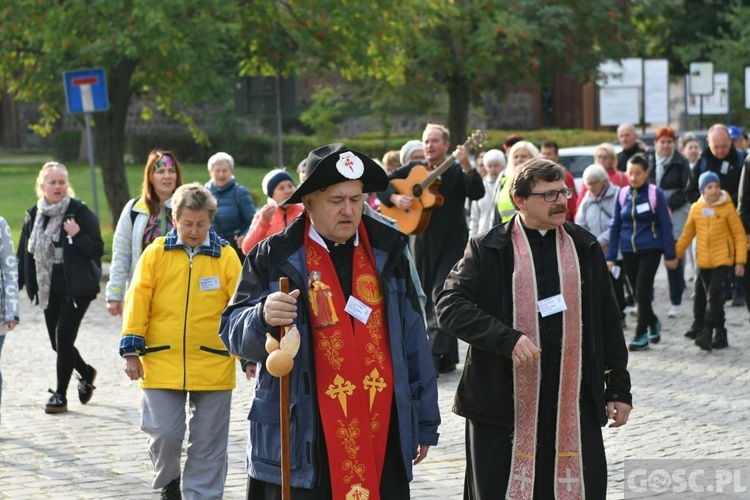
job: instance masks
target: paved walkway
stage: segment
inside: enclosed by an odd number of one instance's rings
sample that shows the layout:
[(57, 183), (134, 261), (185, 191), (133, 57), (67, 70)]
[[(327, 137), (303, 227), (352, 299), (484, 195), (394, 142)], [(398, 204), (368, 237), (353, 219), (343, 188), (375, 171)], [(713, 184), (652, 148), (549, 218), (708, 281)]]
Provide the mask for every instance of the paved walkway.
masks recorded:
[[(23, 300), (21, 325), (7, 337), (2, 357), (4, 384), (0, 438), (0, 498), (29, 499), (94, 499), (109, 498), (146, 499), (158, 497), (150, 488), (151, 468), (144, 435), (139, 428), (139, 388), (125, 377), (117, 350), (120, 322), (107, 314), (101, 296), (86, 315), (77, 344), (85, 360), (98, 368), (97, 389), (91, 402), (85, 406), (78, 404), (73, 383), (68, 414), (46, 415), (43, 411), (47, 388), (54, 386), (54, 357), (45, 331), (41, 312)], [(746, 353), (750, 352), (750, 331), (745, 308), (727, 308), (731, 348), (709, 354), (702, 353), (681, 335), (690, 322), (686, 315), (676, 320), (667, 320), (665, 304), (655, 307), (664, 325), (662, 342), (648, 351), (632, 354), (630, 365), (634, 388), (635, 408), (628, 425), (620, 429), (603, 429), (609, 462), (609, 498), (623, 498), (623, 462), (627, 459), (669, 458), (674, 459), (750, 459), (750, 365)], [(431, 449), (427, 460), (416, 467), (412, 489), (414, 499), (461, 499), (464, 463), (463, 440), (464, 422), (449, 411), (460, 371), (440, 378), (440, 399), (443, 421), (440, 445)], [(244, 454), (247, 429), (245, 421), (252, 385), (238, 375), (238, 387), (234, 394), (230, 436), (226, 499), (244, 499)], [(657, 283), (657, 297), (667, 297), (665, 273), (661, 269)], [(685, 310), (689, 309), (692, 301), (686, 298)], [(750, 479), (744, 477), (745, 485), (750, 486)]]

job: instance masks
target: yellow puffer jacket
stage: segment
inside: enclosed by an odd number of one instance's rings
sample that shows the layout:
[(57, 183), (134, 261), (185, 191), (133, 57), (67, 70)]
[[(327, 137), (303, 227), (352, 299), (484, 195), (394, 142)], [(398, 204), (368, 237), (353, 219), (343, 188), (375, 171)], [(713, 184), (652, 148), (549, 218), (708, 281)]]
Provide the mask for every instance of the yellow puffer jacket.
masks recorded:
[(730, 197), (726, 191), (722, 191), (720, 199), (710, 207), (703, 196), (692, 205), (682, 233), (675, 245), (677, 257), (681, 257), (697, 233), (696, 261), (699, 268), (706, 269), (712, 269), (721, 266), (733, 266), (737, 264), (745, 264), (747, 259), (746, 244), (746, 235), (743, 226)]
[(140, 354), (144, 369), (144, 376), (140, 383), (143, 388), (204, 391), (213, 390), (229, 390), (235, 387), (235, 360), (229, 354), (218, 335), (221, 314), (231, 298), (241, 271), (241, 265), (235, 251), (228, 245), (222, 246), (217, 235), (211, 230), (209, 234), (210, 245), (198, 247), (192, 259), (181, 245), (177, 245), (176, 231), (172, 230), (167, 236), (158, 238), (146, 248), (138, 262), (124, 305), (124, 324), (120, 348), (121, 355)]

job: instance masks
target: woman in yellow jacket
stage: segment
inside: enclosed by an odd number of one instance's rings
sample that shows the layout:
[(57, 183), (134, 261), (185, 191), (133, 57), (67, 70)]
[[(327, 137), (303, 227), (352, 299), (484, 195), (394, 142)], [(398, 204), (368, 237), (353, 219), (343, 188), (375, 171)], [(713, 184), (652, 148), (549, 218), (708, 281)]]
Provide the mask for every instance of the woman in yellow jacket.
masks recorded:
[[(724, 283), (731, 278), (732, 266), (736, 276), (743, 276), (747, 257), (746, 236), (743, 225), (729, 195), (721, 189), (718, 175), (710, 170), (699, 176), (699, 188), (702, 196), (692, 205), (682, 233), (675, 245), (676, 254), (679, 259), (697, 234), (696, 260), (702, 285), (706, 291), (707, 303), (703, 327), (696, 336), (695, 342), (701, 349), (710, 351), (714, 348), (728, 347), (724, 310)], [(712, 341), (714, 328), (716, 332)]]
[[(161, 498), (180, 498), (180, 464), (182, 443), (187, 425), (190, 432), (183, 481), (185, 498), (222, 499), (227, 469), (227, 445), (232, 390), (235, 386), (235, 363), (218, 336), (220, 316), (232, 295), (242, 267), (235, 251), (210, 228), (217, 206), (212, 194), (198, 183), (180, 186), (171, 198), (176, 227), (146, 248), (139, 260), (124, 305), (124, 324), (119, 353), (126, 359), (125, 370), (131, 380), (139, 380), (143, 389), (141, 427), (149, 436), (149, 451), (156, 473), (151, 487), (161, 490)], [(186, 398), (190, 406), (190, 417), (186, 426), (185, 417)]]

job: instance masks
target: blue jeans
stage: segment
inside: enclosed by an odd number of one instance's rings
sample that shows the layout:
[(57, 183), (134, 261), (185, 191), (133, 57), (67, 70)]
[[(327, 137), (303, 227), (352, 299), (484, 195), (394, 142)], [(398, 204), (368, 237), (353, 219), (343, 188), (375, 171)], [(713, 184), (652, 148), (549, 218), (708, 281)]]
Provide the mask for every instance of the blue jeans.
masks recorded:
[(667, 269), (667, 275), (668, 279), (670, 300), (671, 304), (677, 306), (681, 305), (682, 299), (682, 295), (686, 287), (684, 276), (684, 257), (678, 260), (678, 265), (676, 269)]

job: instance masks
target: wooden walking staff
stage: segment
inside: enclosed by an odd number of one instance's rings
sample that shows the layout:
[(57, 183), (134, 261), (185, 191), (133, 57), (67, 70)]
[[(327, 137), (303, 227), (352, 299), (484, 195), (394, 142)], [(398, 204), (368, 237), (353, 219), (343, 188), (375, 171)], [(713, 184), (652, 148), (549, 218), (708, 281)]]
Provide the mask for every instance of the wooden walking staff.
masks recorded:
[[(291, 324), (280, 328), (280, 343), (270, 333), (266, 333), (266, 340), (265, 347), (269, 355), (266, 361), (266, 368), (272, 376), (280, 378), (280, 421), (281, 443), (281, 469), (282, 483), (281, 488), (282, 500), (291, 500), (290, 432), (290, 412), (289, 405), (290, 393), (289, 376), (294, 364), (293, 359), (297, 353), (300, 343), (300, 335), (295, 325)], [(289, 278), (281, 277), (279, 281), (280, 291), (289, 294)]]

